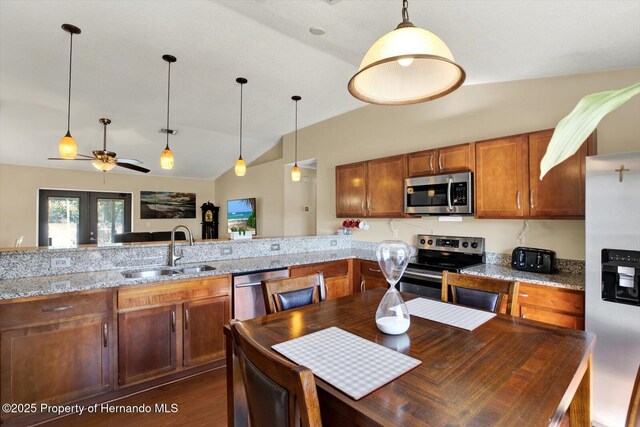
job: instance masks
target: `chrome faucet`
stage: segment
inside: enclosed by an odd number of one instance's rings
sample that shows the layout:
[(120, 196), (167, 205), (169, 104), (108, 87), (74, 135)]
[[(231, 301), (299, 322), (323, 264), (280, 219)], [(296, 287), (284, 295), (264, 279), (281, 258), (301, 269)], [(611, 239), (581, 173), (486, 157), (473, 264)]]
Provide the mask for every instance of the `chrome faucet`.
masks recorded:
[(181, 248), (179, 251), (176, 249), (175, 238), (175, 233), (177, 229), (182, 228), (186, 229), (188, 235), (189, 245), (192, 246), (194, 245), (194, 239), (191, 230), (187, 226), (183, 225), (178, 225), (174, 227), (171, 233), (170, 256), (170, 267), (176, 267), (176, 261), (180, 260), (183, 256), (183, 251)]

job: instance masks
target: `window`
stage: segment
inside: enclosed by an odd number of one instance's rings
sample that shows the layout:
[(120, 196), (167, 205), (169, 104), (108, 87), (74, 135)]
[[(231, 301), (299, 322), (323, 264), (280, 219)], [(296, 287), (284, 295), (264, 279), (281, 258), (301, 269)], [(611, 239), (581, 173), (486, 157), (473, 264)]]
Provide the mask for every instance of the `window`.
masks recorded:
[(85, 244), (108, 244), (113, 242), (114, 235), (131, 231), (131, 194), (123, 193), (84, 192), (60, 190), (39, 190), (39, 220), (38, 243), (41, 246), (67, 247)]

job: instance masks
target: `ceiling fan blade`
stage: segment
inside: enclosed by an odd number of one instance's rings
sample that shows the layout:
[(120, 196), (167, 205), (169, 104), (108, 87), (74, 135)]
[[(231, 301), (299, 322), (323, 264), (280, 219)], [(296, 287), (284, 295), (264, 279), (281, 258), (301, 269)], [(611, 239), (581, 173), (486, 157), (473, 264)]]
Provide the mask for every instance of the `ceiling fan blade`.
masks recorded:
[(136, 165), (128, 163), (121, 163), (119, 160), (116, 164), (121, 167), (129, 169), (140, 172), (146, 173), (150, 172), (150, 170), (146, 168)]
[(143, 163), (143, 162), (137, 159), (119, 158), (118, 157), (118, 162), (121, 163), (125, 163), (138, 165), (142, 165)]
[(61, 158), (48, 158), (48, 160), (72, 160), (79, 161), (77, 160), (83, 161), (87, 161), (94, 160), (94, 158), (77, 158), (73, 159)]
[(96, 156), (91, 156), (78, 153), (77, 156), (79, 156), (90, 159), (94, 159), (95, 157)]

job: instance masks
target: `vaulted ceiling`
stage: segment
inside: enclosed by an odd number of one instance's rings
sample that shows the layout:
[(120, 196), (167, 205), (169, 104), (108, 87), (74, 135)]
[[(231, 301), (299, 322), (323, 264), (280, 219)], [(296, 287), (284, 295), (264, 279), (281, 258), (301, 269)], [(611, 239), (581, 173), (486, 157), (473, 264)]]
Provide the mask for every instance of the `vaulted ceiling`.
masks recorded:
[[(241, 76), (249, 79), (244, 91), (244, 156), (249, 162), (278, 143), (294, 126), (294, 105), (290, 95), (301, 94), (299, 126), (303, 127), (366, 105), (348, 95), (346, 85), (371, 43), (400, 23), (401, 0), (77, 0), (0, 0), (0, 163), (93, 170), (87, 162), (51, 162), (45, 158), (57, 155), (58, 140), (65, 133), (69, 36), (59, 28), (65, 22), (80, 26), (82, 34), (74, 38), (74, 59), (71, 130), (82, 154), (102, 146), (99, 117), (112, 118), (108, 136), (109, 148), (121, 157), (142, 159), (153, 175), (213, 179), (231, 168), (238, 154), (239, 87), (234, 78)], [(551, 76), (640, 66), (640, 2), (620, 0), (589, 1), (486, 0), (409, 1), (410, 21), (441, 36), (468, 74), (465, 85)], [(179, 132), (170, 139), (176, 166), (170, 171), (159, 168), (159, 156), (166, 138), (158, 131), (165, 126), (167, 65), (160, 57), (168, 52), (179, 59), (172, 67), (171, 127)], [(311, 25), (325, 28), (326, 34), (317, 37), (309, 32)]]

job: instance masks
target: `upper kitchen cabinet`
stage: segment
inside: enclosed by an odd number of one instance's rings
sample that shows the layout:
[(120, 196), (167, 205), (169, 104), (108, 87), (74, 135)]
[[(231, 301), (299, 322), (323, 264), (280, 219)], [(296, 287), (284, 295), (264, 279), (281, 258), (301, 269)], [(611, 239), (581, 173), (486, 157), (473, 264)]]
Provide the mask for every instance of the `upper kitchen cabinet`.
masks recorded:
[(404, 180), (406, 176), (406, 155), (399, 155), (358, 163), (336, 166), (336, 217), (373, 217), (388, 218), (404, 216)]
[(584, 216), (585, 159), (587, 155), (595, 154), (596, 133), (589, 137), (577, 153), (554, 168), (540, 181), (540, 162), (545, 153), (554, 130), (546, 130), (527, 134), (476, 142), (476, 169), (475, 173), (476, 187), (476, 218), (579, 218)]
[(467, 171), (473, 171), (475, 163), (475, 143), (466, 143), (458, 145), (422, 151), (408, 154), (407, 158), (408, 170), (408, 176), (413, 177), (445, 173)]
[(527, 143), (526, 136), (517, 136), (484, 141), (476, 143), (475, 151), (476, 157), (475, 178), (476, 200), (476, 218), (522, 218), (529, 213), (524, 199), (527, 185), (528, 174), (527, 151), (526, 147)]
[(529, 161), (529, 216), (534, 217), (552, 218), (557, 217), (584, 217), (585, 213), (585, 156), (594, 154), (596, 147), (596, 133), (592, 134), (576, 153), (549, 171), (542, 181), (539, 179), (540, 171), (540, 163), (545, 153), (554, 130), (547, 130), (529, 134), (528, 139)]

